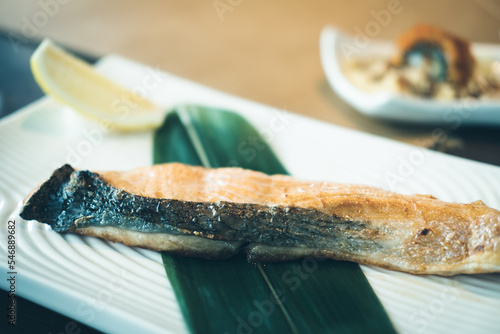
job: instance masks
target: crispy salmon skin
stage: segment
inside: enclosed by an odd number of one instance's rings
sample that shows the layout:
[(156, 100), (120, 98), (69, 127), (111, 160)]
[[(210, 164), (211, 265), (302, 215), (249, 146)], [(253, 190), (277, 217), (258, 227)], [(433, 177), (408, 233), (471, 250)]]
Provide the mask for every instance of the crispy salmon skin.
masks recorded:
[(209, 169), (176, 163), (172, 163), (120, 172), (108, 171), (104, 172), (78, 171), (67, 165), (62, 166), (27, 198), (20, 214), (22, 218), (48, 224), (57, 232), (72, 232), (160, 251), (168, 251), (182, 255), (210, 259), (224, 259), (244, 250), (251, 261), (281, 261), (313, 256), (352, 261), (410, 273), (448, 275), (496, 272), (500, 271), (500, 212), (479, 201), (468, 204), (448, 203), (426, 195), (403, 195), (372, 187), (324, 182), (301, 181), (290, 176), (265, 174), (238, 168)]

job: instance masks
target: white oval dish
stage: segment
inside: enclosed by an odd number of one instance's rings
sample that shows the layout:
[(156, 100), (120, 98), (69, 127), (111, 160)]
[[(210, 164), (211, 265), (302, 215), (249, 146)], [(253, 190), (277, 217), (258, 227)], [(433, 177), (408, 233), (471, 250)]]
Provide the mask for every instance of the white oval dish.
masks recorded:
[[(362, 47), (359, 39), (355, 41), (355, 37), (342, 32), (335, 28), (328, 26), (322, 30), (320, 38), (320, 53), (321, 61), (327, 80), (335, 92), (346, 102), (360, 112), (366, 115), (389, 120), (425, 124), (436, 124), (453, 126), (462, 125), (500, 125), (500, 100), (492, 99), (477, 99), (438, 100), (415, 97), (389, 92), (366, 92), (356, 86), (346, 78), (341, 69), (341, 63), (346, 60), (348, 50), (355, 51), (355, 57), (365, 57), (371, 54), (389, 56), (394, 49), (393, 43), (379, 40), (365, 40)], [(472, 51), (476, 56), (489, 58), (500, 61), (500, 46), (487, 44), (472, 44)]]

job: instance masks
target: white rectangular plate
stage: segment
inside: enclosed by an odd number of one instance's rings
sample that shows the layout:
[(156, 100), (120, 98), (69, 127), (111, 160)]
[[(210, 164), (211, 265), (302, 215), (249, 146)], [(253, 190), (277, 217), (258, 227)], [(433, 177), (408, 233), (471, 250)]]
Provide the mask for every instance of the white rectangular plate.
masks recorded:
[[(152, 132), (126, 133), (106, 133), (95, 123), (85, 120), (72, 110), (48, 98), (44, 98), (0, 121), (0, 259), (0, 267), (4, 273), (11, 271), (7, 266), (7, 223), (15, 220), (16, 252), (16, 293), (47, 307), (105, 332), (150, 332), (187, 333), (173, 290), (167, 280), (159, 253), (112, 243), (93, 238), (58, 234), (41, 224), (24, 221), (17, 216), (22, 200), (36, 185), (48, 177), (54, 169), (67, 162), (80, 169), (105, 170), (123, 170), (152, 164)], [(372, 185), (404, 193), (430, 193), (443, 200), (465, 202), (480, 200), (495, 208), (500, 208), (500, 168), (457, 158), (323, 123), (225, 94), (117, 56), (107, 56), (99, 62), (98, 69), (105, 75), (124, 86), (143, 92), (153, 101), (167, 109), (179, 103), (203, 104), (237, 111), (247, 118), (270, 143), (288, 170), (299, 178)], [(497, 333), (500, 326), (500, 274), (494, 274), (445, 278), (433, 276), (422, 277), (362, 265), (363, 270), (386, 309), (398, 331), (402, 333), (476, 332)], [(8, 291), (8, 282), (2, 278), (0, 286)]]

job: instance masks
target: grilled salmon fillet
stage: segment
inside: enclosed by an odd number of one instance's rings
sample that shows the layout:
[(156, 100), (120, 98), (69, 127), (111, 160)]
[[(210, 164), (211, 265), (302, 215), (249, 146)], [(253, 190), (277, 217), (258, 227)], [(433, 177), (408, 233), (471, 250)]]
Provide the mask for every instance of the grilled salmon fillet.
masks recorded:
[(209, 169), (176, 163), (171, 163), (121, 172), (111, 171), (100, 172), (78, 171), (67, 164), (56, 170), (50, 178), (28, 196), (20, 214), (23, 219), (34, 220), (48, 224), (57, 232), (72, 232), (150, 249), (209, 259), (223, 259), (244, 250), (251, 261), (281, 261), (312, 256), (352, 261), (410, 273), (447, 275), (495, 272), (500, 271), (500, 212), (479, 201), (470, 204), (448, 203), (427, 195), (403, 195), (372, 187), (324, 182), (301, 181), (290, 176), (265, 174), (238, 168)]

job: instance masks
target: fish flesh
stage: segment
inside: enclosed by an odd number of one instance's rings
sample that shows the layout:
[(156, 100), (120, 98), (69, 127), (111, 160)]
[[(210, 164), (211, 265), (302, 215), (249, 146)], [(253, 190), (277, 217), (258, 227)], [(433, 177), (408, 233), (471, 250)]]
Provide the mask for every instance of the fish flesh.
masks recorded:
[(244, 251), (250, 261), (258, 262), (291, 260), (306, 257), (317, 257), (351, 261), (416, 274), (454, 275), (464, 273), (500, 272), (500, 211), (489, 207), (480, 201), (464, 204), (444, 202), (429, 195), (403, 195), (373, 187), (325, 182), (306, 181), (283, 175), (269, 175), (239, 168), (218, 168), (210, 169), (177, 163), (171, 163), (125, 171), (100, 171), (76, 170), (69, 165), (62, 166), (28, 196), (19, 215), (26, 220), (35, 220), (50, 225), (55, 232), (70, 232), (160, 251), (167, 251), (185, 256), (212, 259), (223, 259)]

